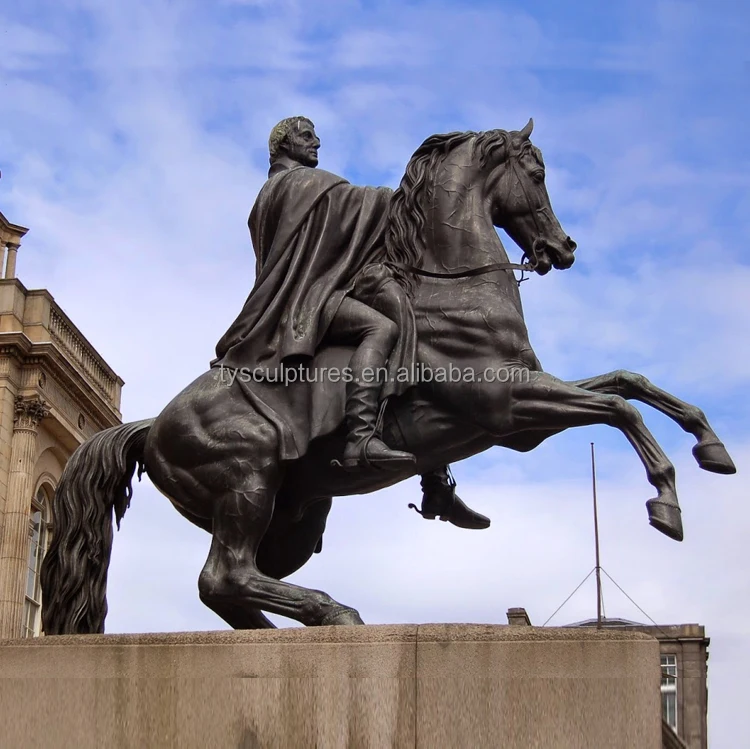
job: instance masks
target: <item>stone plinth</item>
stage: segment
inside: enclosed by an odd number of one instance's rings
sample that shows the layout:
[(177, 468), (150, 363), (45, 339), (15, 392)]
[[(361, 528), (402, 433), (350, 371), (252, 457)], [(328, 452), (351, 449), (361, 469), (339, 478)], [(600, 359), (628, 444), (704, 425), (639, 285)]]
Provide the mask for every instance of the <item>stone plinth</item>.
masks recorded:
[(0, 722), (3, 747), (230, 747), (240, 749), (406, 748), (435, 749), (494, 747), (505, 749), (658, 749), (661, 743), (659, 643), (642, 633), (570, 629), (472, 625), (398, 625), (175, 634), (70, 636), (0, 642)]

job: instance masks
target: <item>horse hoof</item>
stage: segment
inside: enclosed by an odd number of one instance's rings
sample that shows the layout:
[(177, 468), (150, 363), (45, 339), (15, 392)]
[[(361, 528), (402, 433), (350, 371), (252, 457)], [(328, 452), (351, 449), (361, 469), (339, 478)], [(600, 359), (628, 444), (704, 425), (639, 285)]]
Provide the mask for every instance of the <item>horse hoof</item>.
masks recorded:
[(356, 610), (348, 608), (338, 609), (324, 617), (319, 626), (339, 626), (362, 625), (365, 624)]
[(656, 499), (651, 499), (646, 504), (649, 516), (649, 521), (652, 526), (672, 539), (681, 542), (684, 537), (681, 516), (681, 511), (679, 506)]
[(698, 443), (693, 447), (692, 452), (700, 468), (712, 472), (725, 475), (730, 475), (736, 473), (736, 468), (723, 443), (716, 441)]

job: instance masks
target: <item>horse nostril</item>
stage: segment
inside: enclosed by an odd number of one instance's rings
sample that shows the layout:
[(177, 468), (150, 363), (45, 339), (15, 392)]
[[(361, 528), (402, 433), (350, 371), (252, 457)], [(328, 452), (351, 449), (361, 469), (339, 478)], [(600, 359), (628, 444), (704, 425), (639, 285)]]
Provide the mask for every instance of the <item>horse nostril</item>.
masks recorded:
[(576, 250), (577, 246), (577, 243), (569, 237), (567, 237), (566, 240), (568, 247), (572, 252)]

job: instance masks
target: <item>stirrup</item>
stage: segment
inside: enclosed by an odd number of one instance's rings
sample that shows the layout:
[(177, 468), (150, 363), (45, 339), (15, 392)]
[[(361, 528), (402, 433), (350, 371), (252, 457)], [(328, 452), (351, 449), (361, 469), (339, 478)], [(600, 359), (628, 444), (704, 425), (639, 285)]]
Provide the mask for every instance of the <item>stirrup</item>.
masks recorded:
[(368, 469), (373, 467), (367, 457), (367, 449), (376, 432), (376, 427), (372, 432), (364, 440), (362, 449), (359, 456), (354, 459), (348, 459), (340, 461), (335, 459), (331, 461), (330, 465), (334, 468), (348, 470), (355, 470), (360, 467)]
[(351, 471), (360, 469), (371, 470), (386, 470), (404, 468), (414, 465), (416, 461), (416, 457), (409, 453), (392, 449), (380, 441), (388, 451), (395, 454), (378, 458), (368, 457), (367, 450), (374, 435), (372, 435), (364, 441), (357, 457), (344, 459), (340, 461), (335, 459), (330, 462), (331, 467)]
[[(369, 435), (362, 441), (362, 445), (358, 455), (354, 458), (348, 458), (340, 461), (336, 459), (330, 461), (330, 467), (351, 471), (359, 469), (364, 469), (368, 470), (385, 468), (400, 467), (405, 464), (416, 462), (416, 457), (404, 451), (395, 450), (382, 443), (387, 449), (395, 453), (402, 452), (402, 457), (394, 457), (381, 460), (372, 460), (367, 457), (367, 450), (372, 440), (376, 438), (382, 442), (380, 436), (385, 411), (388, 399), (386, 398), (381, 402), (375, 423)], [(410, 456), (409, 458), (403, 456)]]

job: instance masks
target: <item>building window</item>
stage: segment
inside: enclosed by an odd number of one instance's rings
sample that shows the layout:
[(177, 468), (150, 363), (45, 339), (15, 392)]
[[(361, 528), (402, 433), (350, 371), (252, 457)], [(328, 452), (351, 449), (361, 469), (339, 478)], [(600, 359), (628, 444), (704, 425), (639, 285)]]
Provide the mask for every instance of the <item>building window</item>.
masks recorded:
[(42, 561), (48, 545), (49, 505), (49, 497), (44, 487), (40, 487), (37, 492), (32, 502), (29, 526), (29, 550), (24, 612), (22, 633), (24, 637), (38, 637), (41, 632), (41, 593), (40, 574)]
[(676, 732), (677, 730), (677, 669), (676, 656), (663, 654), (661, 657), (661, 669), (662, 673), (661, 684), (662, 709), (664, 721)]

